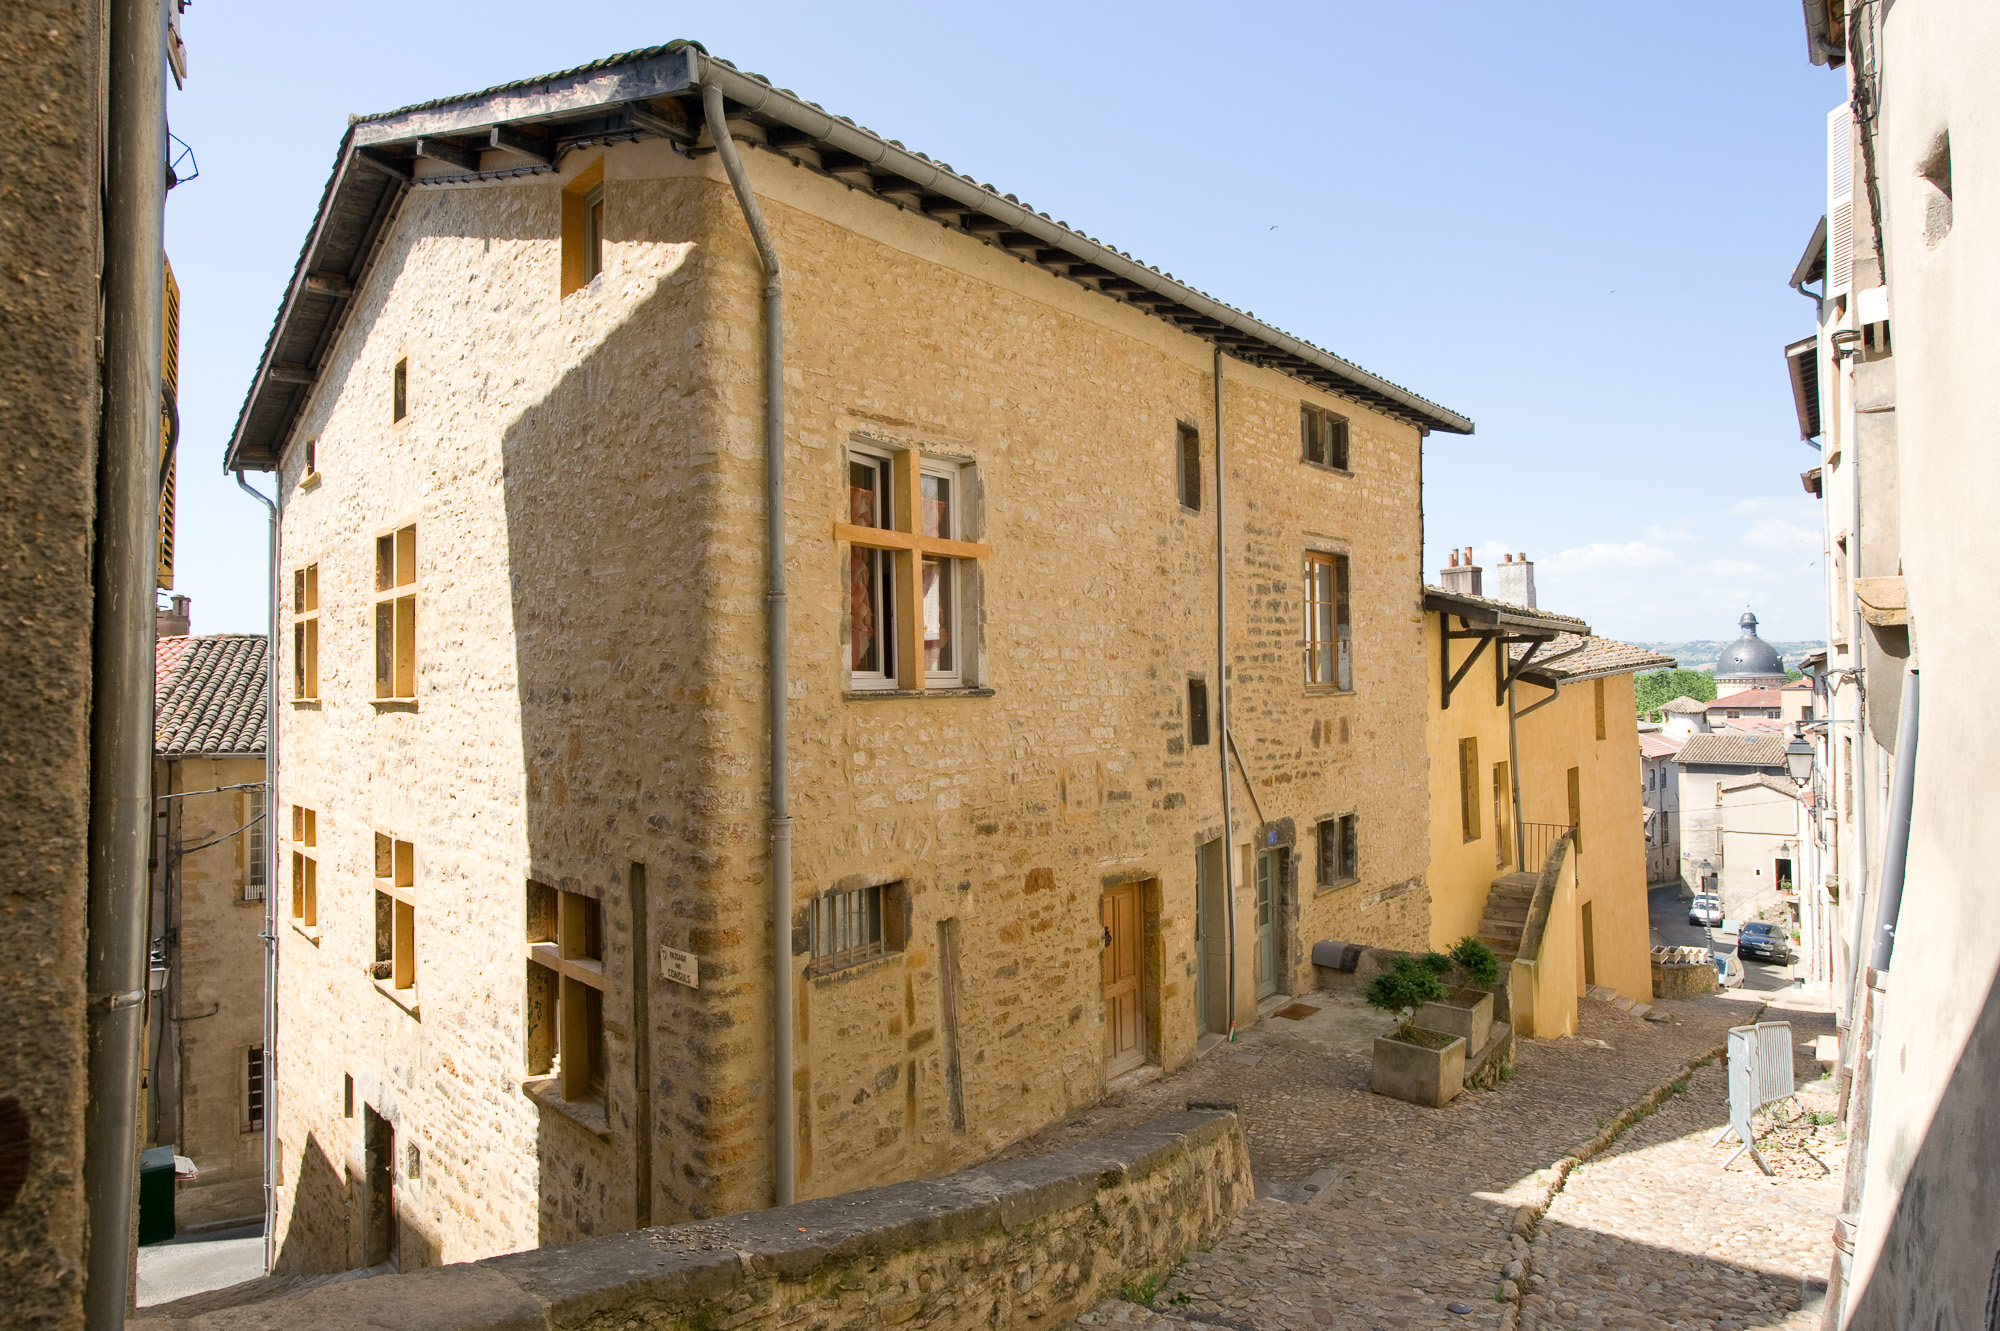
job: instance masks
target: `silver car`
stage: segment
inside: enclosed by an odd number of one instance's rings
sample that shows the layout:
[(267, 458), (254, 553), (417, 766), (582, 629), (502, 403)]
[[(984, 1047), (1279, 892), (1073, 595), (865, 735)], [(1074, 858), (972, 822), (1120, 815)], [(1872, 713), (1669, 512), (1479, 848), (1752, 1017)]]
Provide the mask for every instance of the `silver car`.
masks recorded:
[(1724, 916), (1719, 897), (1712, 894), (1698, 894), (1692, 900), (1689, 907), (1688, 923), (1717, 927), (1723, 924)]

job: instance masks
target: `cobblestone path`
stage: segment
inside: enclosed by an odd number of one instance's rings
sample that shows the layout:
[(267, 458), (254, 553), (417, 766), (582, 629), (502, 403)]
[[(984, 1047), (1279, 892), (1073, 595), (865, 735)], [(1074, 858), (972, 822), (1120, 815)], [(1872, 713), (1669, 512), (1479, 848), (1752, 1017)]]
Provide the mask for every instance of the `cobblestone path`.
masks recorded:
[[(1698, 1070), (1686, 1089), (1570, 1176), (1547, 1216), (1536, 1223), (1561, 1161), (1693, 1060), (1724, 1042), (1727, 1028), (1757, 1019), (1762, 997), (1738, 994), (1654, 1005), (1667, 1022), (1650, 1022), (1587, 999), (1576, 1039), (1521, 1042), (1515, 1077), (1493, 1091), (1470, 1091), (1440, 1112), (1368, 1093), (1368, 1051), (1354, 994), (1304, 995), (1327, 1010), (1294, 1025), (1272, 1018), (1173, 1076), (1127, 1090), (1010, 1151), (1029, 1155), (1203, 1100), (1238, 1105), (1260, 1193), (1208, 1252), (1195, 1252), (1160, 1281), (1150, 1307), (1109, 1300), (1078, 1325), (1271, 1331), (1340, 1328), (1686, 1327), (1710, 1329), (1786, 1326), (1824, 1266), (1840, 1165), (1831, 1143), (1815, 1139), (1777, 1149), (1780, 1173), (1814, 1174), (1768, 1184), (1747, 1159), (1719, 1173), (1733, 1146), (1708, 1149), (1726, 1117), (1726, 1084), (1718, 1069)], [(1800, 1063), (1815, 1078), (1811, 1036), (1832, 1028), (1823, 1014), (1789, 1010), (1765, 1018), (1793, 1020)], [(1835, 1173), (1804, 1164), (1807, 1143)], [(1531, 1259), (1537, 1276), (1516, 1302)]]

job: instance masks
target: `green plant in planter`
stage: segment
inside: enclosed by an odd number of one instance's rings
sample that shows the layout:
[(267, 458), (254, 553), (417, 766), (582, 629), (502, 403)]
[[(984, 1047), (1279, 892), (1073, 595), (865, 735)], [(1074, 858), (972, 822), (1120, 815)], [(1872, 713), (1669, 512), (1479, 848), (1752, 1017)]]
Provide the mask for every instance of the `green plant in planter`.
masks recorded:
[(1448, 994), (1438, 972), (1429, 963), (1430, 957), (1437, 957), (1449, 966), (1449, 959), (1434, 953), (1424, 958), (1398, 957), (1389, 969), (1380, 973), (1370, 982), (1365, 993), (1366, 1002), (1379, 1010), (1400, 1016), (1401, 1020), (1394, 1033), (1394, 1039), (1408, 1039), (1415, 1013), (1424, 1003), (1444, 999)]
[(1499, 959), (1492, 950), (1472, 935), (1460, 939), (1449, 952), (1449, 962), (1464, 974), (1472, 987), (1489, 990), (1497, 983), (1499, 976)]

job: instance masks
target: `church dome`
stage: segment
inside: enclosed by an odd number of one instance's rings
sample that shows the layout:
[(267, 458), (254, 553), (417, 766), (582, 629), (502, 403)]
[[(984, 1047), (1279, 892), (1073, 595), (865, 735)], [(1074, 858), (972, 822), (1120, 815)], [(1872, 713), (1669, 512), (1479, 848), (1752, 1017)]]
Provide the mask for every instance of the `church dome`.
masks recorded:
[(1746, 611), (1739, 621), (1742, 635), (1721, 652), (1713, 675), (1718, 682), (1730, 679), (1768, 679), (1783, 682), (1786, 667), (1777, 651), (1757, 636), (1757, 620), (1753, 613)]

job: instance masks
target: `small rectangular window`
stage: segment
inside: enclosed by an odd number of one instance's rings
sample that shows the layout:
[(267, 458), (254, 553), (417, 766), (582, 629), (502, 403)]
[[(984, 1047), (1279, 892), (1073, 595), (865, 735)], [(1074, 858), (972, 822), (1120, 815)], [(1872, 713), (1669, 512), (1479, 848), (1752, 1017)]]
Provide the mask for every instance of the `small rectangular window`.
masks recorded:
[(1189, 741), (1191, 745), (1200, 746), (1208, 744), (1210, 739), (1208, 700), (1205, 678), (1189, 678), (1188, 683), (1188, 707)]
[(1583, 836), (1581, 826), (1581, 793), (1580, 768), (1574, 767), (1568, 769), (1566, 774), (1569, 818), (1570, 825), (1575, 834), (1573, 843), (1578, 855), (1583, 852)]
[(404, 357), (397, 360), (394, 364), (392, 372), (392, 423), (400, 423), (409, 415), (408, 382), (408, 358)]
[(1461, 790), (1461, 815), (1463, 839), (1468, 842), (1479, 839), (1481, 835), (1478, 744), (1475, 737), (1461, 739), (1459, 746), (1459, 771)]
[(599, 184), (586, 193), (583, 201), (585, 281), (593, 279), (603, 271), (604, 238), (603, 233), (604, 205), (604, 186)]
[(1504, 867), (1512, 862), (1513, 821), (1509, 814), (1511, 803), (1510, 772), (1508, 763), (1503, 762), (1492, 765), (1492, 815), (1496, 838), (1496, 867)]
[(294, 697), (296, 701), (316, 701), (319, 695), (318, 646), (319, 611), (317, 563), (295, 568), (293, 578), (292, 617), (293, 621), (293, 671)]
[[(849, 576), (849, 666), (855, 687), (893, 687), (896, 680), (895, 631), (894, 551), (850, 545)], [(893, 529), (893, 470), (887, 457), (856, 452), (849, 456), (848, 521), (856, 526), (883, 529)]]
[(249, 1048), (246, 1053), (245, 1066), (245, 1119), (248, 1131), (262, 1131), (264, 1126), (265, 1091), (264, 1047), (260, 1045)]
[(1347, 555), (1307, 552), (1305, 570), (1306, 591), (1305, 620), (1306, 675), (1308, 685), (1344, 690), (1352, 689), (1351, 634), (1349, 600), (1349, 563)]
[(527, 976), (527, 1070), (531, 1076), (556, 1076), (558, 1095), (568, 1102), (604, 1101), (607, 1064), (604, 1043), (604, 998), (608, 983), (604, 967), (603, 908), (599, 899), (530, 881), (527, 886), (526, 936)]
[(1344, 471), (1349, 470), (1349, 432), (1346, 418), (1310, 404), (1301, 404), (1301, 425), (1302, 459), (1307, 462)]
[(291, 914), (294, 923), (306, 929), (317, 929), (316, 872), (316, 811), (294, 804), (292, 808), (291, 825), (291, 838), (294, 848), (291, 858), (292, 876)]
[(1607, 739), (1606, 692), (1606, 684), (1603, 678), (1594, 679), (1595, 738), (1601, 741)]
[(244, 900), (263, 900), (266, 894), (267, 878), (265, 806), (265, 790), (260, 786), (245, 791)]
[(413, 990), (417, 981), (414, 920), (416, 908), (413, 845), (378, 831), (375, 835), (375, 943), (371, 975), (396, 990)]
[(923, 456), (913, 451), (881, 452), (857, 446), (848, 453), (845, 519), (836, 523), (836, 538), (847, 543), (847, 672), (850, 687), (859, 690), (954, 688), (964, 685), (970, 667), (967, 628), (977, 624), (977, 613), (967, 600), (976, 591), (975, 570), (987, 547), (965, 539), (965, 504), (970, 465)]
[(1177, 461), (1179, 501), (1183, 507), (1198, 511), (1201, 507), (1202, 490), (1200, 437), (1197, 428), (1181, 422), (1177, 427)]
[(1317, 882), (1323, 887), (1336, 885), (1358, 877), (1358, 849), (1356, 845), (1356, 815), (1351, 813), (1319, 821), (1317, 825)]
[(411, 701), (415, 699), (417, 608), (416, 526), (411, 524), (376, 539), (375, 662), (375, 697), (379, 700)]
[(809, 927), (813, 970), (822, 973), (885, 955), (891, 950), (890, 907), (894, 899), (890, 887), (874, 886), (845, 891), (828, 892), (811, 902)]

